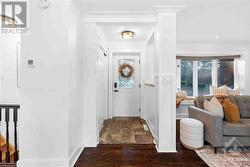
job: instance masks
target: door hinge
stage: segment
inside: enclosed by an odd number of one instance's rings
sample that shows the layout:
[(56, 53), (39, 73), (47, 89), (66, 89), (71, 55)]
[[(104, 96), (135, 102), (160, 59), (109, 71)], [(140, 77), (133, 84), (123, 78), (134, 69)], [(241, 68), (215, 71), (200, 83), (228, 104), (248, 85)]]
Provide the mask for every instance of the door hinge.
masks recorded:
[(139, 84), (139, 88), (141, 88), (141, 84)]
[(139, 108), (139, 112), (141, 112), (141, 108)]
[(139, 65), (141, 62), (141, 60), (139, 60)]

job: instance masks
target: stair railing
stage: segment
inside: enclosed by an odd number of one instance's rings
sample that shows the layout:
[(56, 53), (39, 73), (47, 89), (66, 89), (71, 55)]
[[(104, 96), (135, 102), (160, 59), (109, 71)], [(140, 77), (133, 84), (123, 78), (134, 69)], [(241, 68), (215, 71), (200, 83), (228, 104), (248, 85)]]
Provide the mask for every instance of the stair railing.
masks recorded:
[[(1, 127), (5, 125), (2, 123), (5, 122), (6, 134), (5, 133), (6, 142), (5, 161), (2, 158), (4, 151), (1, 146), (0, 153), (0, 163), (4, 162), (7, 163), (17, 162), (19, 156), (18, 156), (17, 137), (17, 131), (18, 113), (19, 108), (20, 110), (20, 105), (4, 105), (0, 104), (0, 117)], [(14, 158), (11, 158), (10, 151), (10, 131), (9, 127), (11, 118), (12, 115), (14, 125)], [(0, 129), (0, 136), (2, 136), (1, 128)], [(2, 144), (0, 139), (0, 141), (0, 147)], [(12, 111), (12, 114), (11, 113)]]

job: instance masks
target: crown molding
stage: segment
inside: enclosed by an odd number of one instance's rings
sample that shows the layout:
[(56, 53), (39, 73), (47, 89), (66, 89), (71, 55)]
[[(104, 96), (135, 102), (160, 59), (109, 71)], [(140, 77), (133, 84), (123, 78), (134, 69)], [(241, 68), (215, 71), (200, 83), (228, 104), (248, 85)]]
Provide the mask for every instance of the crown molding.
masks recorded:
[(105, 15), (106, 14), (100, 15), (90, 15), (88, 14), (84, 16), (84, 21), (87, 22), (104, 23), (111, 23), (115, 22), (126, 23), (134, 23), (132, 22), (139, 23), (153, 23), (157, 22), (156, 17), (153, 15), (123, 15), (119, 14)]
[(180, 12), (181, 12), (187, 9), (188, 6), (186, 5), (156, 5), (152, 6), (153, 11), (156, 13), (172, 12), (177, 12), (175, 13)]
[(144, 22), (142, 23), (148, 22), (152, 23), (157, 22), (156, 17), (157, 14), (163, 13), (167, 13), (172, 12), (179, 13), (185, 10), (188, 7), (185, 5), (158, 5), (160, 6), (154, 5), (156, 6), (152, 6), (151, 11), (132, 11), (134, 12), (128, 11), (94, 11), (86, 13), (85, 13), (84, 17), (84, 21), (87, 22), (97, 22), (95, 23), (101, 22), (99, 23), (108, 22)]

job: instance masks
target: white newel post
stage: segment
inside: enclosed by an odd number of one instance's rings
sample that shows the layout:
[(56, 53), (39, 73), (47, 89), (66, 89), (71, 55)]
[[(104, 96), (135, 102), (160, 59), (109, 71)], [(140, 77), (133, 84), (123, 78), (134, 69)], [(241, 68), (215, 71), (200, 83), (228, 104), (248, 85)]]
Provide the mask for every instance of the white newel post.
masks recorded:
[(157, 45), (158, 67), (158, 75), (156, 75), (156, 83), (157, 87), (156, 98), (158, 105), (157, 107), (159, 112), (158, 119), (159, 117), (159, 136), (157, 146), (159, 152), (176, 152), (176, 110), (175, 103), (176, 81), (176, 14), (175, 10), (170, 12), (162, 12), (158, 13), (157, 35)]

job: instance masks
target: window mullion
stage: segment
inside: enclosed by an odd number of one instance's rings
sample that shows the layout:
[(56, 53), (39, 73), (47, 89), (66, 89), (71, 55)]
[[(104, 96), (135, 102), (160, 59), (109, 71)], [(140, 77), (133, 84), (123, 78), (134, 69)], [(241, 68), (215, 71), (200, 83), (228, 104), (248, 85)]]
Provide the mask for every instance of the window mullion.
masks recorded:
[(217, 88), (218, 82), (218, 61), (219, 60), (215, 59), (213, 60), (212, 61), (212, 75), (211, 73), (212, 77), (212, 85), (216, 86)]
[(193, 61), (193, 96), (196, 96), (194, 97), (198, 96), (198, 61)]
[(177, 72), (177, 79), (176, 77), (177, 81), (177, 89), (180, 90), (181, 90), (181, 61), (182, 60), (178, 59), (176, 61), (177, 68), (175, 69), (177, 69), (176, 74)]
[[(239, 72), (238, 68), (239, 69), (238, 63), (239, 59), (234, 59), (234, 88), (236, 88), (240, 86), (239, 80), (240, 76)], [(240, 67), (244, 69), (243, 67), (245, 66)]]

